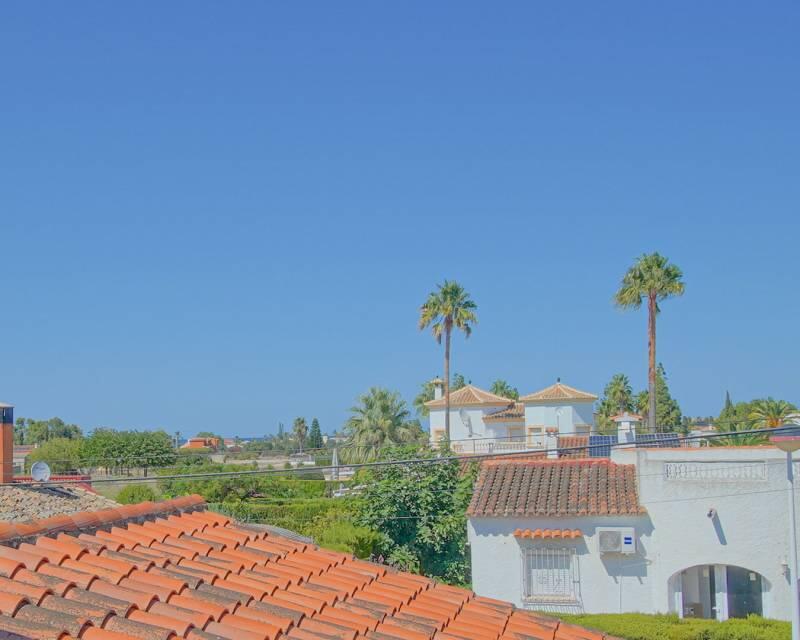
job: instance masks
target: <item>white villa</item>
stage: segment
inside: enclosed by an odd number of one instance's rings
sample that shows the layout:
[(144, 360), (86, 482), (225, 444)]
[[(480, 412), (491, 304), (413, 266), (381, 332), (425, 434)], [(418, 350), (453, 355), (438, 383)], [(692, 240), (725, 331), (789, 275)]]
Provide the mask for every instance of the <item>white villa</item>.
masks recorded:
[(680, 616), (725, 619), (754, 613), (778, 619), (790, 619), (791, 590), (788, 575), (789, 539), (785, 454), (771, 446), (709, 447), (660, 446), (636, 432), (639, 416), (619, 416), (617, 441), (627, 446), (609, 448), (610, 457), (505, 459), (484, 461), (468, 513), (468, 534), (472, 560), (473, 588), (479, 595), (508, 600), (521, 607), (559, 612), (615, 613), (620, 612), (674, 612)]
[[(518, 401), (496, 395), (472, 385), (468, 385), (450, 393), (450, 427), (452, 448), (458, 452), (517, 451), (546, 448), (548, 431), (557, 436), (588, 436), (594, 429), (593, 405), (598, 396), (591, 393), (578, 390), (559, 381), (554, 385), (521, 397)], [(445, 400), (442, 394), (442, 383), (436, 379), (435, 398), (426, 403), (430, 413), (430, 436), (432, 444), (443, 439), (445, 434)]]

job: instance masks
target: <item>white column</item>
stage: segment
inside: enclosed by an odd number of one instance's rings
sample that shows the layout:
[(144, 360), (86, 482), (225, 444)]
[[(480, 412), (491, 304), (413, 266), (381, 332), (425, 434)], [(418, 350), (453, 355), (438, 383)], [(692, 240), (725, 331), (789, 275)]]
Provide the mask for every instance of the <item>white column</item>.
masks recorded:
[(726, 565), (713, 565), (715, 580), (716, 619), (722, 621), (728, 619), (727, 569)]

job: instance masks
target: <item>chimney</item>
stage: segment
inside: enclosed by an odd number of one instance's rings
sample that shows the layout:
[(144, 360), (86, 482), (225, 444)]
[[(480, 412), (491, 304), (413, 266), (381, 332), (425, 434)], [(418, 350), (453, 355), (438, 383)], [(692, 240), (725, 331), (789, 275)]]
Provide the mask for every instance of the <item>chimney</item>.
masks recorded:
[(443, 395), (443, 388), (444, 384), (443, 380), (437, 377), (431, 381), (434, 386), (434, 400), (442, 399)]
[(545, 437), (544, 441), (548, 459), (558, 459), (558, 429), (550, 427), (545, 429)]
[(0, 473), (2, 483), (9, 483), (13, 481), (14, 469), (13, 455), (14, 437), (14, 430), (13, 405), (0, 403), (0, 428), (2, 432), (0, 436)]
[(634, 443), (636, 440), (636, 428), (643, 418), (636, 414), (631, 414), (626, 411), (622, 414), (617, 415), (612, 418), (617, 425), (617, 429), (618, 443), (622, 444), (629, 443)]

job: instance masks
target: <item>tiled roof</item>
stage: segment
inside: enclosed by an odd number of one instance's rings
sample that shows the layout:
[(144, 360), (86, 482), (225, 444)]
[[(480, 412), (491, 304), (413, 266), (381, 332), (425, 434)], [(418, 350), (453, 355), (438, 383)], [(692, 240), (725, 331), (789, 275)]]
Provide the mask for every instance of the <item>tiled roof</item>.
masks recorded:
[(278, 640), (357, 640), (529, 640), (603, 640), (602, 634), (517, 609), (510, 603), (476, 596), (471, 590), (441, 584), (424, 577), (398, 571), (279, 535), (265, 527), (238, 525), (224, 516), (206, 511), (199, 495), (158, 503), (148, 503), (30, 523), (0, 525), (0, 538), (6, 546), (0, 545), (0, 636), (49, 640)]
[[(451, 407), (484, 405), (489, 406), (501, 406), (510, 405), (513, 401), (509, 399), (471, 385), (467, 385), (459, 389), (450, 393), (450, 403)], [(427, 402), (424, 404), (430, 408), (441, 408), (445, 407), (445, 397)]]
[(639, 505), (634, 465), (620, 465), (604, 459), (521, 461), (501, 460), (487, 461), (483, 463), (468, 512), (470, 516), (514, 517), (527, 516), (533, 517), (606, 515), (632, 515), (644, 513), (644, 509)]
[(48, 487), (2, 485), (0, 489), (0, 521), (7, 520), (24, 520), (42, 518), (91, 510), (95, 510), (117, 506), (115, 502), (95, 493), (76, 486)]
[(510, 406), (484, 416), (484, 423), (489, 422), (503, 422), (524, 420), (524, 403), (515, 402)]
[(577, 529), (538, 529), (533, 530), (529, 529), (521, 529), (517, 528), (512, 534), (518, 538), (553, 539), (573, 539), (583, 537), (581, 530)]
[(551, 401), (565, 401), (569, 400), (588, 401), (593, 401), (597, 399), (597, 396), (591, 393), (579, 390), (559, 382), (544, 389), (527, 395), (520, 398), (520, 401), (526, 403), (539, 403)]
[(589, 435), (574, 435), (572, 436), (559, 436), (557, 446), (559, 450), (559, 458), (584, 458), (588, 457), (588, 452), (587, 448), (589, 443)]
[(644, 417), (638, 414), (625, 412), (625, 413), (613, 415), (609, 419), (613, 421), (622, 421), (626, 420), (635, 421), (642, 421)]

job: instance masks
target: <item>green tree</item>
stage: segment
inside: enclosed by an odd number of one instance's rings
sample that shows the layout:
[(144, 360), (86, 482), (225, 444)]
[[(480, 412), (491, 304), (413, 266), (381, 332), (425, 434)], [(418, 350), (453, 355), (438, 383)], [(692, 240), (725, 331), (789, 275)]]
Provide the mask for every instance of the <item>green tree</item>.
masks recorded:
[(510, 386), (506, 380), (502, 379), (497, 379), (491, 384), (490, 391), (494, 394), (517, 401), (519, 398), (519, 392), (517, 388)]
[(451, 392), (460, 389), (464, 387), (468, 384), (471, 384), (471, 380), (467, 380), (463, 375), (459, 373), (455, 373), (452, 377), (450, 388)]
[(649, 431), (654, 432), (657, 426), (656, 348), (656, 316), (660, 311), (659, 302), (673, 296), (683, 295), (685, 287), (682, 278), (682, 271), (676, 265), (669, 263), (667, 258), (657, 253), (642, 255), (624, 276), (620, 287), (615, 295), (615, 302), (618, 307), (639, 309), (646, 300), (648, 312), (648, 413)]
[(305, 418), (301, 417), (297, 417), (294, 421), (293, 426), (293, 434), (298, 444), (300, 452), (302, 452), (308, 431), (308, 427)]
[(342, 456), (349, 462), (361, 462), (374, 460), (381, 449), (387, 447), (425, 441), (425, 434), (417, 421), (410, 420), (410, 414), (406, 404), (399, 394), (383, 388), (373, 387), (368, 393), (360, 396), (359, 403), (350, 410), (352, 414), (346, 423), (344, 431), (347, 439), (342, 449)]
[(427, 417), (429, 414), (429, 409), (425, 404), (435, 398), (436, 379), (421, 384), (421, 389), (413, 401), (413, 405), (417, 414), (422, 417)]
[[(682, 413), (678, 402), (672, 397), (667, 384), (667, 376), (663, 366), (660, 362), (657, 367), (656, 388), (657, 397), (656, 410), (657, 423), (661, 430), (676, 431), (682, 427)], [(649, 391), (645, 389), (635, 397), (635, 409), (648, 419), (651, 405)]]
[(627, 411), (631, 412), (634, 408), (634, 400), (632, 388), (628, 377), (621, 373), (614, 375), (604, 388), (603, 396), (599, 402), (597, 419), (598, 427), (601, 431), (609, 431), (615, 426), (610, 418), (615, 415)]
[(144, 502), (151, 502), (158, 499), (158, 494), (153, 488), (146, 484), (129, 484), (120, 490), (116, 497), (116, 501), (122, 504), (138, 504)]
[[(378, 467), (362, 473), (357, 482), (365, 487), (358, 503), (357, 524), (380, 532), (385, 536), (380, 553), (398, 568), (420, 571), (425, 575), (455, 584), (469, 584), (469, 559), (466, 547), (466, 510), (471, 496), (477, 465), (469, 465), (465, 470), (456, 462), (432, 463)], [(402, 448), (387, 455), (385, 459), (401, 459), (436, 456), (434, 452), (410, 448)]]
[(73, 473), (78, 471), (82, 465), (82, 442), (78, 439), (61, 437), (52, 439), (42, 443), (27, 456), (26, 463), (29, 469), (33, 463), (40, 461), (46, 462), (53, 473), (58, 474)]
[(472, 327), (477, 321), (476, 309), (477, 305), (470, 299), (469, 295), (461, 285), (454, 281), (445, 280), (435, 291), (430, 293), (427, 299), (420, 309), (419, 326), (420, 331), (430, 327), (433, 335), (440, 345), (444, 338), (445, 422), (445, 438), (450, 441), (450, 387), (449, 383), (450, 369), (451, 336), (454, 328), (463, 332), (467, 338), (471, 335)]
[(318, 419), (315, 416), (312, 420), (308, 441), (309, 448), (314, 449), (319, 449), (323, 447), (324, 443)]
[(753, 401), (749, 417), (754, 428), (760, 429), (780, 427), (788, 423), (791, 415), (797, 412), (797, 407), (793, 404), (784, 400), (777, 400), (771, 397), (764, 399)]

